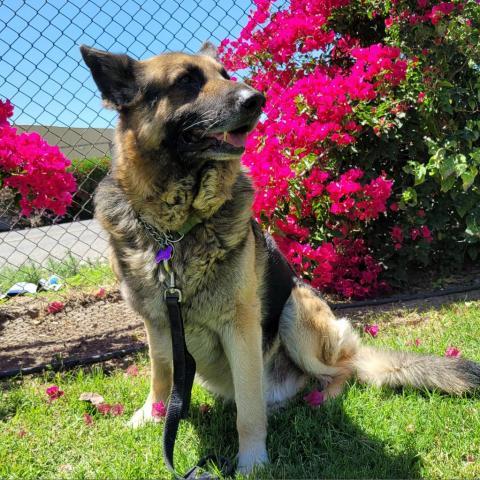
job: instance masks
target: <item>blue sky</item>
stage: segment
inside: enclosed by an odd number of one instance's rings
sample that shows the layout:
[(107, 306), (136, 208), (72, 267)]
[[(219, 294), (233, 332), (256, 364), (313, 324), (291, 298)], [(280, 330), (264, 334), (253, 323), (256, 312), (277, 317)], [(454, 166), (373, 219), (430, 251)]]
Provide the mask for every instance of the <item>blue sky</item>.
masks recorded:
[(209, 39), (217, 43), (224, 38), (236, 36), (247, 20), (247, 14), (251, 7), (250, 0), (203, 0), (195, 1), (155, 0), (136, 1), (130, 0), (0, 0), (0, 99), (9, 98), (15, 106), (14, 123), (84, 127), (105, 127), (114, 125), (115, 113), (102, 108), (99, 95), (87, 69), (82, 62), (78, 46), (82, 43), (102, 49), (117, 52), (126, 52), (136, 58), (145, 58), (169, 50), (196, 51), (204, 40)]

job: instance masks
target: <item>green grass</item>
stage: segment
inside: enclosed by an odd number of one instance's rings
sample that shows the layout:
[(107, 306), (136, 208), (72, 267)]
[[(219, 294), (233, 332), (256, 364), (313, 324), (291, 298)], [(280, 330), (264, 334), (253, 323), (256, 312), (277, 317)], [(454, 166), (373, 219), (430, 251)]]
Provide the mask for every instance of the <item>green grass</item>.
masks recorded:
[[(353, 382), (341, 397), (313, 410), (299, 398), (271, 416), (269, 423), (268, 449), (272, 463), (265, 471), (256, 473), (256, 478), (480, 478), (480, 401), (476, 398), (452, 398), (441, 394), (407, 389), (400, 391), (364, 386)], [(161, 454), (161, 425), (153, 425), (137, 430), (127, 429), (126, 420), (143, 402), (148, 390), (147, 360), (142, 356), (135, 359), (142, 373), (136, 377), (127, 377), (120, 368), (107, 373), (100, 367), (51, 376), (36, 377), (4, 383), (0, 409), (0, 478), (34, 479), (39, 478), (99, 478), (103, 479), (170, 478), (163, 465)], [(480, 302), (459, 303), (419, 314), (425, 321), (415, 326), (395, 326), (390, 323), (398, 318), (398, 313), (377, 315), (367, 320), (380, 323), (380, 333), (376, 339), (365, 339), (368, 343), (380, 346), (442, 354), (449, 345), (457, 346), (465, 357), (480, 360), (478, 349)], [(234, 406), (215, 399), (198, 386), (194, 388), (190, 419), (182, 422), (176, 446), (176, 462), (179, 471), (185, 471), (203, 454), (214, 452), (233, 458), (237, 447)], [(86, 426), (81, 418), (85, 408), (77, 397), (85, 391), (99, 392), (110, 403), (120, 402), (126, 406), (123, 417), (95, 417), (94, 426)], [(51, 404), (46, 403), (45, 387), (56, 383), (66, 392), (63, 398)], [(212, 405), (211, 413), (201, 416), (198, 408), (203, 402)], [(419, 347), (405, 346), (417, 337), (423, 341)], [(17, 434), (25, 429), (25, 437)]]
[(71, 287), (78, 288), (91, 287), (102, 285), (114, 284), (114, 275), (107, 263), (100, 261), (80, 261), (70, 254), (64, 260), (60, 261), (49, 260), (44, 268), (33, 263), (26, 264), (18, 268), (6, 267), (0, 269), (0, 292), (4, 292), (14, 284), (18, 282), (28, 282), (36, 284), (42, 278), (48, 279), (53, 274), (57, 275), (65, 286), (59, 291), (62, 292)]

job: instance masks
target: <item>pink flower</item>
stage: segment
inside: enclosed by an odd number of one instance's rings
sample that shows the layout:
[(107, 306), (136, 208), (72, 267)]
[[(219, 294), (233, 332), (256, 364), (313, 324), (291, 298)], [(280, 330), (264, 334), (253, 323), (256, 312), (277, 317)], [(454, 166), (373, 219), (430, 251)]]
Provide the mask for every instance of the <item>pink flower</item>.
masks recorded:
[(459, 349), (455, 347), (451, 346), (450, 346), (446, 349), (445, 354), (445, 356), (448, 357), (460, 357), (461, 355), (461, 353)]
[(199, 406), (199, 410), (200, 414), (204, 415), (210, 412), (211, 408), (210, 405), (206, 404), (202, 404)]
[(58, 301), (54, 301), (50, 303), (49, 303), (47, 307), (47, 312), (51, 314), (55, 314), (63, 310), (65, 306), (63, 302)]
[(421, 234), (420, 229), (416, 228), (412, 228), (410, 233), (411, 239), (415, 241), (417, 239), (421, 236)]
[(370, 335), (375, 338), (378, 334), (379, 330), (379, 326), (375, 324), (373, 325), (365, 325), (364, 329), (365, 333), (369, 334)]
[(85, 424), (90, 426), (91, 425), (94, 423), (93, 418), (90, 414), (86, 413), (84, 413), (83, 416), (83, 420)]
[(392, 239), (395, 243), (402, 244), (404, 240), (403, 230), (399, 225), (395, 225), (391, 230), (390, 234)]
[(424, 92), (420, 92), (418, 95), (417, 99), (417, 103), (423, 103), (425, 98), (425, 94)]
[(106, 294), (106, 292), (105, 288), (102, 287), (95, 293), (95, 297), (98, 298), (105, 298)]
[(323, 404), (325, 400), (325, 396), (323, 391), (313, 390), (305, 396), (303, 398), (305, 402), (309, 404), (311, 408), (317, 407)]
[(97, 410), (100, 414), (105, 415), (109, 414), (112, 408), (113, 407), (109, 404), (105, 403), (101, 403), (96, 406)]
[(433, 240), (432, 234), (428, 226), (424, 225), (420, 227), (420, 232), (422, 236), (422, 238), (428, 242), (429, 243), (431, 243)]
[(110, 414), (113, 416), (119, 416), (123, 415), (124, 411), (124, 406), (121, 404), (113, 404), (110, 410)]
[(126, 375), (129, 376), (133, 377), (138, 376), (139, 372), (139, 371), (138, 367), (134, 364), (128, 366), (125, 372)]
[(19, 438), (23, 438), (27, 434), (26, 430), (22, 429), (21, 429), (17, 432), (17, 435)]
[(51, 402), (58, 399), (62, 396), (64, 395), (64, 391), (60, 390), (58, 386), (56, 385), (52, 385), (46, 389), (46, 393), (49, 397), (49, 401)]
[(156, 418), (162, 418), (166, 416), (167, 410), (165, 405), (163, 401), (159, 401), (159, 402), (152, 403), (152, 416)]

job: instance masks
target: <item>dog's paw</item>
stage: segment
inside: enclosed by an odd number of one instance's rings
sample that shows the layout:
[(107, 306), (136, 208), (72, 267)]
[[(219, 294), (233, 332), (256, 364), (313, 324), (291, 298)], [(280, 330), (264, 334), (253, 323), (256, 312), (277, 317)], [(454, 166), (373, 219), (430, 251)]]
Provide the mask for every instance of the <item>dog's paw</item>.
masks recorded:
[(264, 444), (261, 445), (253, 446), (243, 451), (238, 453), (238, 464), (237, 469), (239, 473), (246, 475), (250, 474), (255, 468), (263, 466), (269, 462), (268, 455)]
[(128, 426), (132, 428), (137, 428), (141, 427), (150, 422), (156, 422), (160, 421), (160, 418), (153, 416), (152, 407), (152, 402), (146, 402), (143, 407), (136, 411), (128, 422)]

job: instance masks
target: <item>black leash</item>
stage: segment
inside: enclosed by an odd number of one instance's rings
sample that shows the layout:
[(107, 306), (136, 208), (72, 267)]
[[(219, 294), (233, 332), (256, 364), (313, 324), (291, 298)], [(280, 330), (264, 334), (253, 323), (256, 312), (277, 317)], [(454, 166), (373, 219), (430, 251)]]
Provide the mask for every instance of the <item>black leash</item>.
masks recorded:
[(188, 351), (186, 346), (183, 322), (180, 305), (182, 301), (182, 292), (175, 284), (175, 277), (169, 261), (173, 257), (176, 244), (193, 228), (202, 221), (197, 215), (191, 215), (180, 229), (176, 232), (161, 232), (140, 217), (139, 222), (143, 225), (145, 232), (156, 244), (159, 248), (155, 257), (156, 264), (163, 263), (164, 270), (168, 277), (168, 285), (165, 291), (164, 298), (167, 306), (172, 342), (173, 370), (173, 385), (168, 405), (163, 434), (163, 455), (166, 466), (176, 479), (189, 480), (218, 480), (219, 477), (201, 470), (210, 462), (216, 464), (224, 477), (230, 477), (234, 472), (232, 465), (227, 458), (214, 455), (205, 456), (192, 468), (185, 475), (181, 475), (174, 469), (174, 447), (180, 421), (187, 417), (191, 398), (191, 392), (194, 380), (196, 368), (195, 360)]
[(175, 287), (172, 275), (171, 277), (170, 287), (166, 290), (165, 299), (167, 306), (172, 340), (173, 362), (173, 385), (168, 405), (163, 434), (163, 454), (165, 463), (170, 472), (178, 479), (189, 480), (216, 480), (220, 478), (210, 473), (200, 471), (210, 462), (216, 464), (224, 477), (230, 477), (234, 471), (232, 464), (226, 458), (214, 455), (205, 456), (183, 476), (175, 471), (173, 458), (175, 441), (180, 420), (187, 417), (191, 398), (191, 394), (196, 368), (195, 360), (186, 348), (183, 321), (180, 308), (181, 296), (181, 291)]

